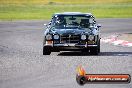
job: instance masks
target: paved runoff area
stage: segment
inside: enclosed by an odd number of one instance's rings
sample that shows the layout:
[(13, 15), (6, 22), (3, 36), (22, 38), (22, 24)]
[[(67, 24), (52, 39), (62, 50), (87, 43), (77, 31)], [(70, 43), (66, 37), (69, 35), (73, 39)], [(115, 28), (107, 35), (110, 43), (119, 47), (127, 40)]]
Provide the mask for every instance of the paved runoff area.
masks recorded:
[[(29, 20), (31, 21), (0, 21), (0, 88), (82, 88), (82, 87), (83, 86), (78, 85), (76, 81), (76, 70), (77, 66), (82, 65), (85, 69), (88, 74), (128, 74), (132, 75), (132, 47), (116, 46), (109, 43), (101, 42), (101, 52), (98, 56), (94, 56), (87, 54), (83, 54), (79, 52), (54, 52), (50, 54), (52, 55), (46, 56), (42, 55), (42, 50), (43, 48), (42, 43), (43, 39), (43, 35), (45, 27), (43, 25), (44, 23), (48, 23), (48, 21), (42, 20), (35, 21)], [(100, 30), (102, 39), (109, 37), (109, 36), (117, 34), (132, 33), (132, 19), (130, 18), (126, 18), (114, 19), (108, 18), (106, 19), (97, 19), (97, 22), (102, 25), (101, 29)], [(132, 88), (132, 82), (128, 84), (88, 84), (84, 85), (83, 88), (128, 88)]]

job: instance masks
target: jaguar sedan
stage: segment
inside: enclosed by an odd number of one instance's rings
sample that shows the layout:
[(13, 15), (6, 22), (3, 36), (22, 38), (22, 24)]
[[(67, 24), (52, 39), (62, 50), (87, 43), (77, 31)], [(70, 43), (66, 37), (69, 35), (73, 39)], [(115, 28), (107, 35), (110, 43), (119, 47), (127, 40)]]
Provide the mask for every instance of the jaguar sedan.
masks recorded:
[(100, 29), (101, 25), (97, 24), (95, 20), (95, 17), (90, 13), (72, 12), (65, 12), (63, 13), (55, 13), (52, 17), (51, 21), (47, 24), (43, 24), (46, 26), (44, 34), (43, 43), (43, 55), (50, 55), (51, 53), (51, 52), (68, 51), (76, 51), (87, 52), (94, 55), (98, 55), (98, 54), (100, 51), (100, 34), (99, 27)]

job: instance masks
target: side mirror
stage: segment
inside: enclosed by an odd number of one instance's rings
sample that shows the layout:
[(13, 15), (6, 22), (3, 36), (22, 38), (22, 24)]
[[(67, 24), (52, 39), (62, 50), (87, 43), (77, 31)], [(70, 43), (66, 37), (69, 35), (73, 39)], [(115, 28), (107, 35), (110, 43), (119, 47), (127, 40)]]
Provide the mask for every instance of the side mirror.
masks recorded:
[(44, 26), (47, 26), (47, 24), (44, 24)]
[(43, 27), (48, 28), (48, 25), (46, 24), (43, 25), (45, 26)]
[(96, 21), (92, 22), (95, 24), (96, 24)]
[(101, 27), (101, 24), (98, 24), (97, 26), (98, 28)]
[(51, 23), (50, 21), (48, 25), (51, 25)]

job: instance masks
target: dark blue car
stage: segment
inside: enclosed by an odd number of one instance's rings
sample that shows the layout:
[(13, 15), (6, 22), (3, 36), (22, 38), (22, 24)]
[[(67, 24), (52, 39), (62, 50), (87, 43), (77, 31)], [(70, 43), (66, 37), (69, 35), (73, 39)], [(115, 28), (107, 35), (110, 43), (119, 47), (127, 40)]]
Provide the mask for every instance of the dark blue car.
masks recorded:
[(96, 23), (94, 16), (90, 13), (72, 12), (66, 12), (62, 13), (57, 13), (53, 15), (51, 20), (48, 25), (46, 24), (45, 23), (46, 29), (44, 33), (43, 48), (43, 55), (50, 55), (51, 53), (51, 52), (68, 51), (77, 51), (86, 52), (90, 52), (90, 54), (97, 55), (100, 51), (100, 34), (99, 27), (102, 27)]

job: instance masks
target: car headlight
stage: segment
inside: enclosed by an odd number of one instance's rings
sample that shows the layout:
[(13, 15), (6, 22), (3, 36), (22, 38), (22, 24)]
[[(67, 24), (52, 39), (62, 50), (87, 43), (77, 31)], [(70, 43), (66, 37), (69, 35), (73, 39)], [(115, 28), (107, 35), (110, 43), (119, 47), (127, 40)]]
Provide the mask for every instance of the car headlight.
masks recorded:
[(91, 41), (94, 40), (94, 35), (89, 35), (88, 39)]
[(59, 35), (57, 34), (55, 34), (54, 37), (54, 39), (59, 39)]
[(52, 35), (51, 34), (47, 34), (46, 36), (46, 40), (51, 40), (52, 39)]
[(86, 35), (82, 34), (84, 35), (81, 35), (81, 40), (86, 40)]

